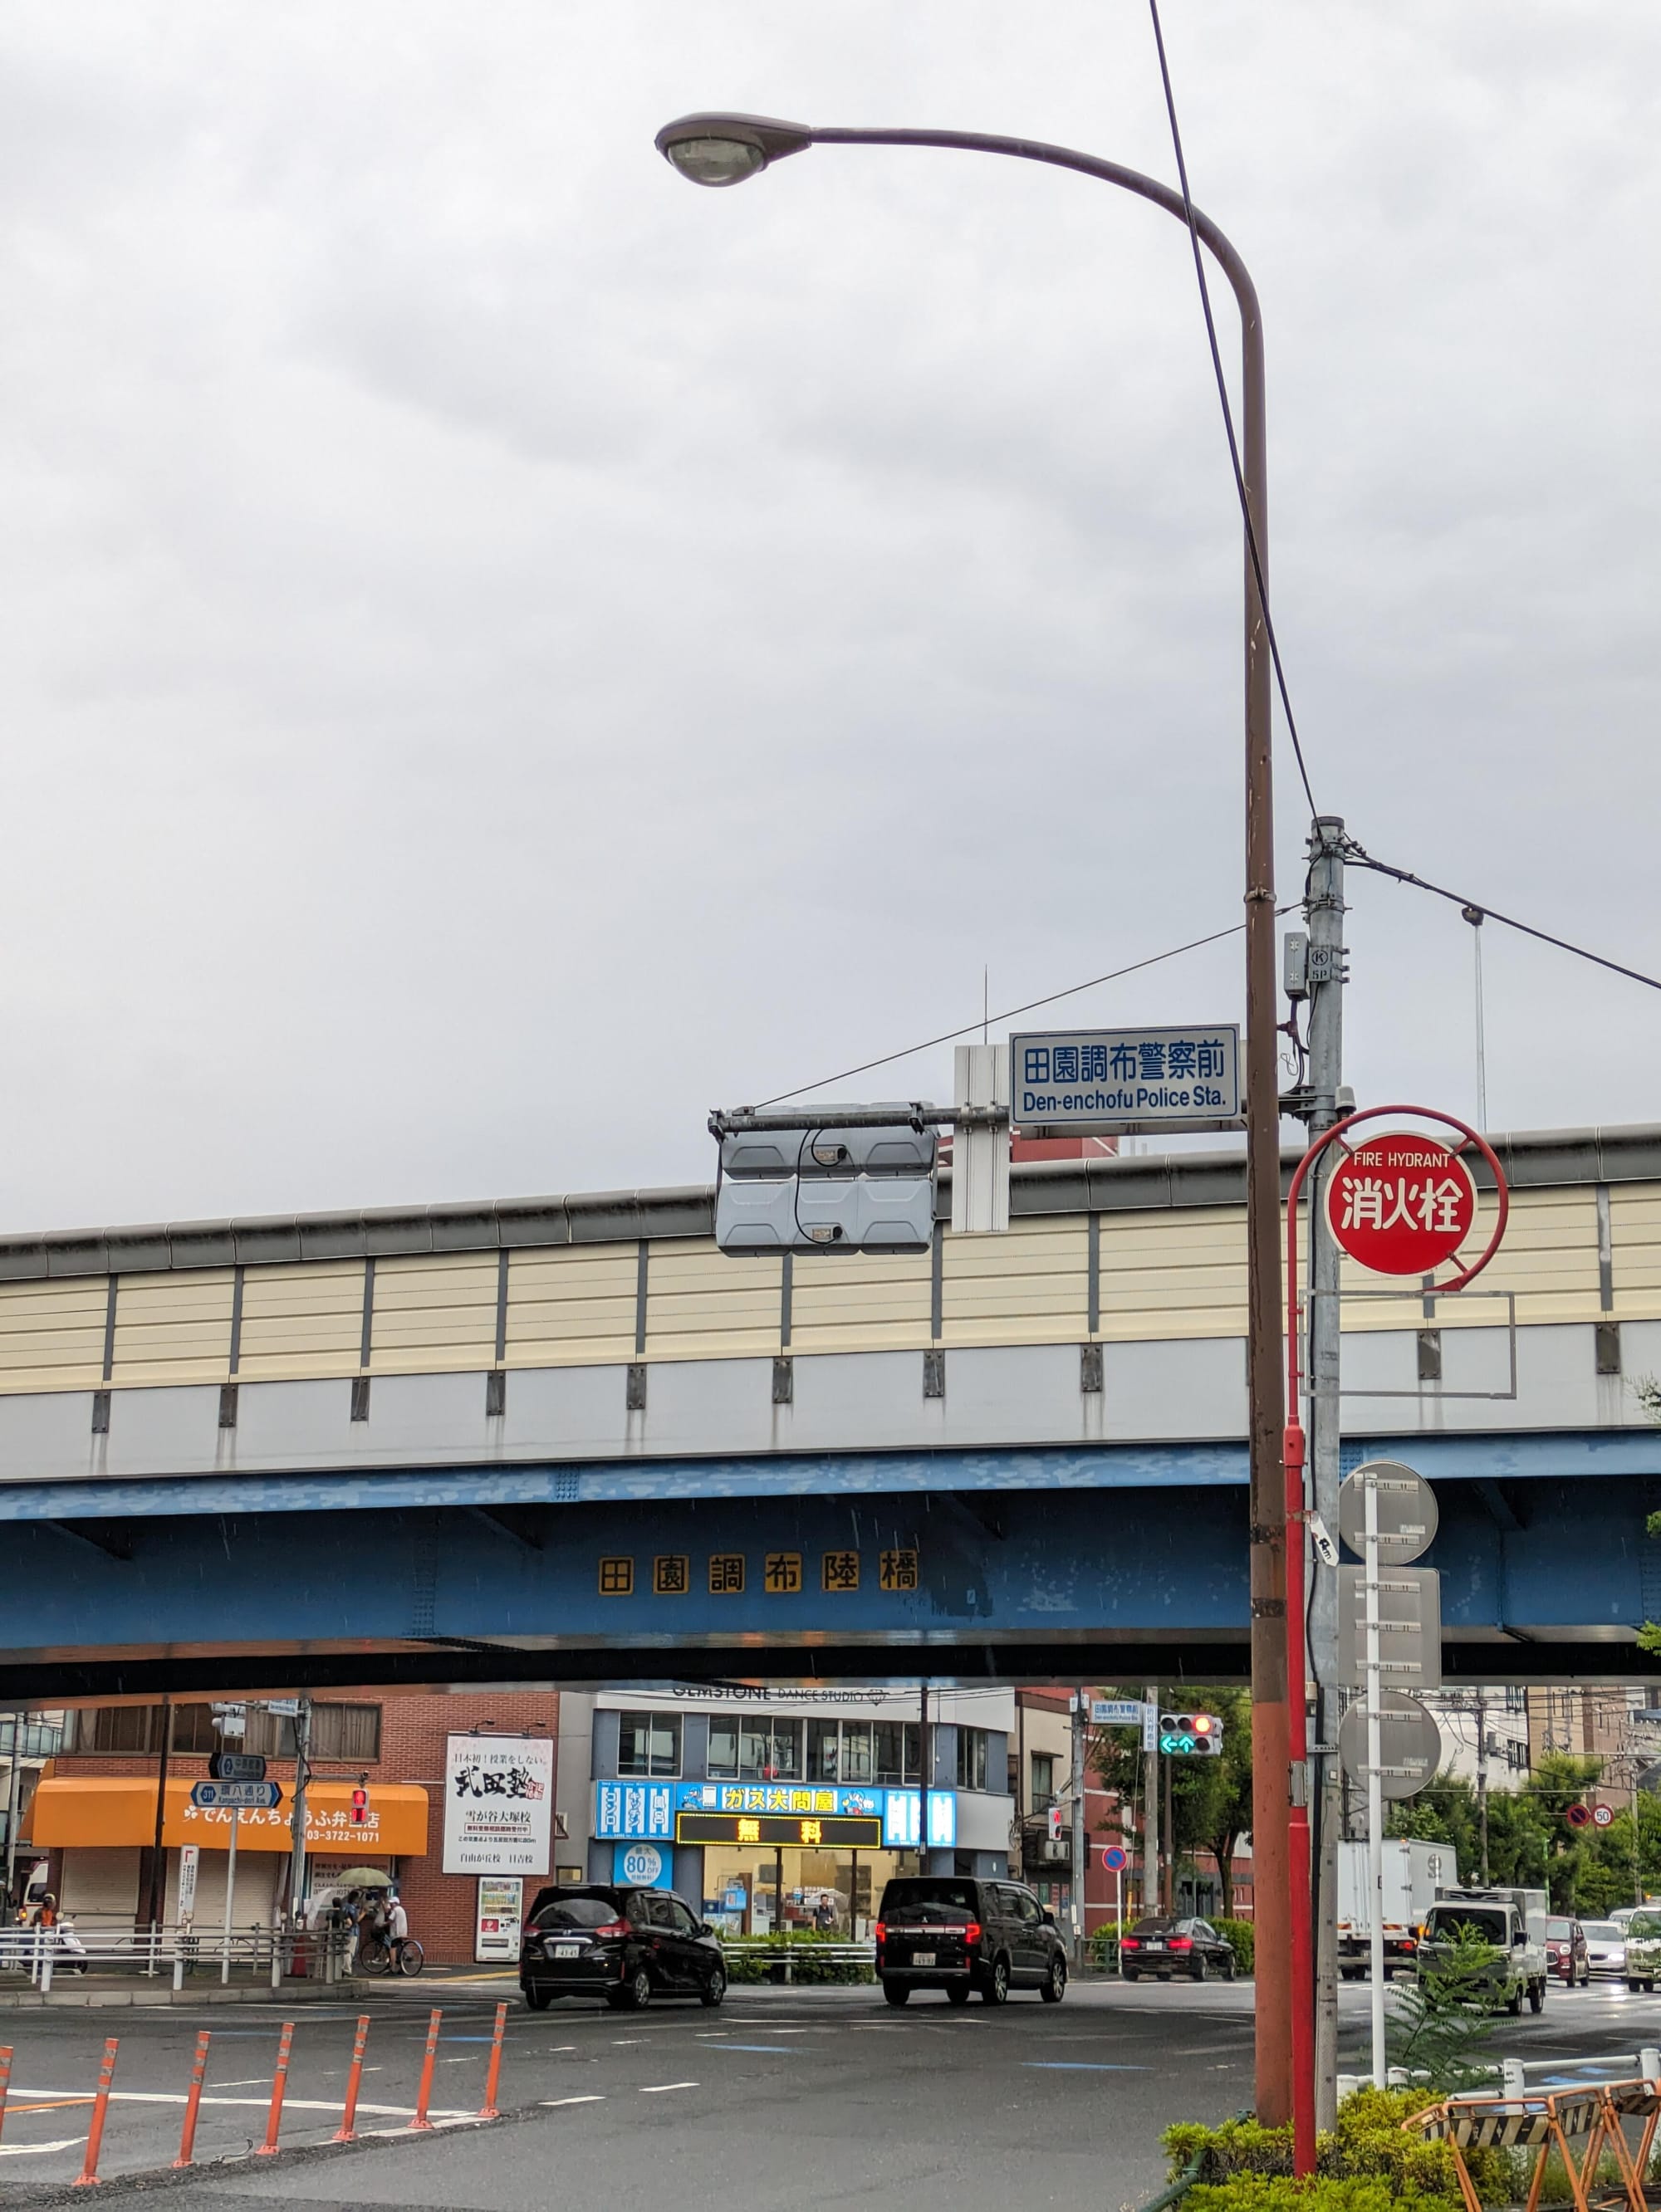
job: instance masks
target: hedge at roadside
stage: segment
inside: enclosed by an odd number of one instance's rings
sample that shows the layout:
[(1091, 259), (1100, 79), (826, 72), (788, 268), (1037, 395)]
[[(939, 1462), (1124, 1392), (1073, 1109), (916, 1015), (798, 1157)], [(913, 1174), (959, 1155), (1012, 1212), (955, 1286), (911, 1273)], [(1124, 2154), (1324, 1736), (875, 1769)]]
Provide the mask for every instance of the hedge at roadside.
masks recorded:
[(871, 1961), (814, 1956), (815, 1947), (846, 1944), (847, 1939), (831, 1933), (805, 1929), (794, 1931), (787, 1937), (723, 1938), (722, 1947), (730, 1984), (764, 1984), (782, 1975), (785, 1956), (788, 1956), (792, 1984), (870, 1984), (877, 1978)]
[[(1452, 2156), (1446, 2145), (1403, 2132), (1400, 2123), (1430, 2101), (1424, 2089), (1384, 2092), (1368, 2087), (1356, 2092), (1340, 2106), (1335, 2130), (1318, 2138), (1317, 2176), (1308, 2182), (1293, 2182), (1291, 2128), (1266, 2127), (1251, 2119), (1232, 2121), (1216, 2128), (1183, 2122), (1167, 2129), (1162, 2140), (1171, 2158), (1172, 2178), (1197, 2165), (1197, 2185), (1183, 2202), (1196, 2212), (1280, 2212), (1306, 2205), (1327, 2212), (1375, 2212), (1402, 2203), (1427, 2212), (1459, 2212), (1463, 2203)], [(1501, 2152), (1470, 2154), (1473, 2179), (1510, 2188), (1512, 2162)]]

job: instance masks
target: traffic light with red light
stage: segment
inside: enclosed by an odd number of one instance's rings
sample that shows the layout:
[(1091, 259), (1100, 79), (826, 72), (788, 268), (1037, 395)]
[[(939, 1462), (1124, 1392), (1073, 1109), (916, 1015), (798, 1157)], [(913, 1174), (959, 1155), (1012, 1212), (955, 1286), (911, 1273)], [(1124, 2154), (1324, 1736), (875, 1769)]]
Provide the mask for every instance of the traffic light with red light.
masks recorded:
[(368, 1793), (365, 1787), (360, 1785), (354, 1787), (351, 1794), (350, 1808), (350, 1820), (353, 1826), (363, 1826), (367, 1820), (368, 1804)]

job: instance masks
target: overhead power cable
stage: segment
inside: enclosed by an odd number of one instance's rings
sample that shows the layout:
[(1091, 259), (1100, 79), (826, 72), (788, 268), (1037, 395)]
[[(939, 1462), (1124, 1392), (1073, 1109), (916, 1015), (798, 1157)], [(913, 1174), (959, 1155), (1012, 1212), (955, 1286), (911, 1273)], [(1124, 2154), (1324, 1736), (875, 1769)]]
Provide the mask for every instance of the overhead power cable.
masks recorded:
[[(1245, 925), (1239, 923), (1002, 1012), (995, 1018), (984, 1013), (963, 1026), (841, 1071), (813, 1083), (803, 1085), (761, 1101), (751, 1110), (758, 1111), (897, 1061), (941, 1044), (971, 1036), (992, 1021), (1003, 1022), (1113, 981), (1120, 979), (1241, 933)], [(1279, 915), (1293, 910), (1290, 903), (1277, 909)]]
[(1346, 842), (1346, 859), (1353, 865), (1390, 877), (1400, 883), (1421, 890), (1468, 910), (1470, 915), (1489, 919), (1652, 988), (1661, 990), (1661, 980), (1499, 911), (1484, 902), (1433, 884), (1417, 874), (1374, 859), (1352, 840)]
[(1292, 706), (1272, 616), (1265, 573), (1244, 480), (1195, 216), (1157, 1), (1149, 2), (1165, 104), (1214, 374), (1250, 562), (1282, 708), (1301, 781), (1312, 817), (1318, 814)]

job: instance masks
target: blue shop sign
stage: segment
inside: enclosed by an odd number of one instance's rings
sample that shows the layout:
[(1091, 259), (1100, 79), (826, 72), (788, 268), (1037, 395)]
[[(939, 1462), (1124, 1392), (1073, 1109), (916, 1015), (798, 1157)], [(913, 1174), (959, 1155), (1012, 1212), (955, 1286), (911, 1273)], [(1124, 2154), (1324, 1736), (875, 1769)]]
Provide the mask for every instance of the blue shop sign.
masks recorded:
[[(888, 1849), (916, 1849), (919, 1847), (922, 1811), (917, 1790), (891, 1790), (883, 1793), (884, 1843)], [(930, 1790), (928, 1794), (928, 1846), (934, 1849), (952, 1849), (957, 1842), (956, 1797), (952, 1791)]]
[[(891, 1820), (889, 1808), (896, 1800), (910, 1798), (915, 1830), (917, 1793), (795, 1783), (649, 1782), (605, 1781), (595, 1783), (593, 1834), (599, 1840), (673, 1840), (675, 1814), (682, 1810), (750, 1814), (858, 1816)], [(951, 1792), (930, 1792), (931, 1840), (946, 1848), (956, 1842), (955, 1799)]]

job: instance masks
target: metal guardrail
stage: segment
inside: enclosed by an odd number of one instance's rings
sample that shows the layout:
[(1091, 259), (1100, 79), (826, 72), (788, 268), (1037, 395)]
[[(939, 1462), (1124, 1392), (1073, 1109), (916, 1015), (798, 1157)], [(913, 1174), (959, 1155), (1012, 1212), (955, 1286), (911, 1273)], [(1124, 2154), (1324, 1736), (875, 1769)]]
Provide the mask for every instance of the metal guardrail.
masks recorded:
[(857, 1966), (874, 1970), (876, 1954), (874, 1942), (794, 1941), (788, 1937), (737, 1938), (722, 1941), (723, 1954), (730, 1963), (736, 1960), (754, 1961), (770, 1967), (782, 1965), (784, 1983), (791, 1984), (796, 1962), (813, 1960), (837, 1966)]
[[(1646, 2046), (1634, 2053), (1599, 2054), (1584, 2060), (1557, 2058), (1530, 2060), (1503, 2057), (1491, 2069), (1491, 2083), (1506, 2097), (1528, 2094), (1531, 2088), (1592, 2087), (1601, 2082), (1641, 2079), (1661, 2082), (1661, 2047)], [(1428, 2077), (1408, 2069), (1394, 2066), (1387, 2069), (1386, 2086), (1392, 2089), (1430, 2089)], [(1336, 2088), (1340, 2100), (1371, 2084), (1371, 2075), (1339, 2074)], [(1528, 2077), (1532, 2074), (1543, 2078), (1531, 2084)]]
[(174, 1990), (182, 1990), (186, 1977), (216, 1972), (222, 1983), (229, 1983), (234, 1968), (241, 1978), (268, 1974), (271, 1989), (277, 1990), (284, 1976), (301, 1972), (332, 1984), (347, 1972), (351, 1937), (335, 1930), (299, 1931), (259, 1927), (223, 1934), (177, 1925), (86, 1930), (73, 1926), (0, 1928), (0, 1984), (15, 1976), (46, 1995), (64, 1976), (126, 1972), (153, 1979), (169, 1973)]

